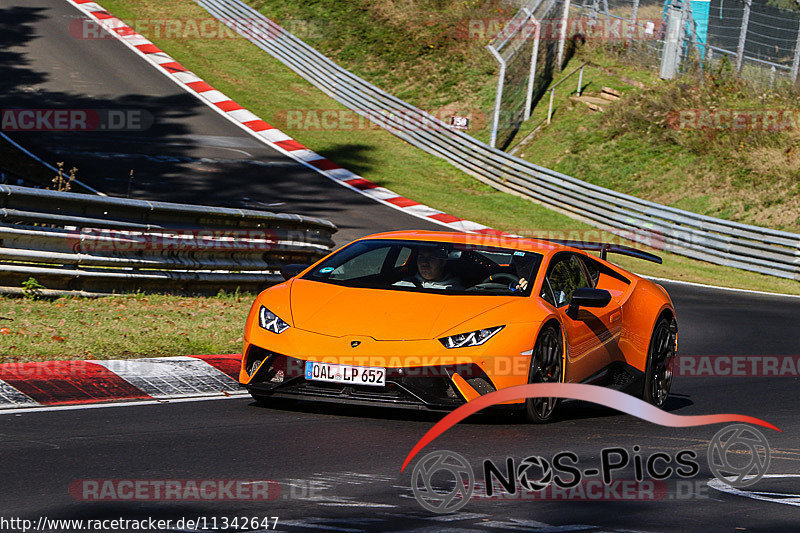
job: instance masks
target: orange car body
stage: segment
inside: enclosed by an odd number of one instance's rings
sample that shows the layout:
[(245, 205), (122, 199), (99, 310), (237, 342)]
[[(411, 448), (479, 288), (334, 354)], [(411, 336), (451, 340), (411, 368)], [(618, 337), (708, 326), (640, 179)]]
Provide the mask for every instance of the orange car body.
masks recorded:
[[(467, 294), (450, 295), (342, 286), (306, 279), (326, 258), (285, 282), (265, 290), (256, 297), (246, 322), (240, 382), (257, 398), (279, 396), (439, 409), (451, 408), (493, 390), (528, 383), (533, 346), (543, 325), (557, 323), (564, 340), (562, 382), (601, 382), (610, 368), (624, 368), (634, 378), (646, 371), (648, 349), (657, 320), (662, 317), (674, 320), (675, 312), (667, 291), (656, 283), (629, 272), (586, 251), (548, 241), (459, 233), (408, 231), (373, 235), (357, 240), (405, 241), (439, 243), (467, 248), (473, 245), (541, 254), (541, 261), (528, 296)], [(610, 293), (610, 302), (604, 308), (580, 309), (577, 316), (566, 305), (556, 307), (541, 296), (549, 264), (565, 253), (588, 258), (600, 267), (593, 285)], [(313, 383), (301, 375), (309, 362), (387, 369), (385, 387), (350, 386), (333, 383)], [(448, 349), (440, 338), (502, 325), (502, 330), (482, 345)], [(286, 330), (278, 334), (259, 326), (259, 311), (263, 306), (286, 323)], [(432, 380), (409, 392), (401, 384), (413, 378)], [(426, 397), (425, 386), (437, 390)]]

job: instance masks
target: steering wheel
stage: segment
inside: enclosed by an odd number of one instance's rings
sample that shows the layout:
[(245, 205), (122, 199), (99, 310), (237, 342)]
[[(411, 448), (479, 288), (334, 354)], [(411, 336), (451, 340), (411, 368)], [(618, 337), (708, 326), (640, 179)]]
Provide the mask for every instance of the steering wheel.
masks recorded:
[(493, 274), (484, 279), (480, 284), (495, 283), (501, 283), (505, 281), (509, 284), (516, 284), (520, 281), (520, 277), (513, 274), (507, 273), (496, 273), (498, 274)]

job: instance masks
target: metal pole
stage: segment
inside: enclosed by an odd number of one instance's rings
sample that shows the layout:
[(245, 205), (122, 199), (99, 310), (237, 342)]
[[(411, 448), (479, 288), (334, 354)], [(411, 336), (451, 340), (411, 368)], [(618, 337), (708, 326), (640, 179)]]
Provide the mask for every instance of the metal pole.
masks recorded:
[(800, 70), (800, 23), (798, 23), (798, 33), (795, 52), (793, 61), (792, 66), (791, 75), (793, 83), (797, 83), (798, 79), (798, 73)]
[(529, 77), (527, 91), (526, 104), (524, 112), (524, 120), (528, 120), (530, 118), (534, 85), (537, 65), (538, 53), (540, 36), (541, 24), (531, 14), (531, 20), (535, 27), (534, 42), (531, 57), (531, 61)]
[(565, 0), (561, 24), (561, 30), (559, 38), (557, 59), (558, 57), (558, 69), (563, 71), (563, 64), (565, 41), (568, 28), (568, 21), (570, 4), (570, 0)]
[(500, 69), (496, 93), (493, 122), (492, 127), (490, 141), (490, 147), (495, 148), (499, 123), (499, 118), (502, 94), (503, 92), (506, 64), (501, 55), (491, 45), (487, 45), (488, 48), (500, 65)]
[[(603, 0), (603, 6), (605, 11), (606, 17), (606, 27), (608, 28), (610, 25), (611, 20), (610, 13), (607, 0)], [(607, 28), (607, 31), (611, 31), (609, 30)]]
[(584, 67), (582, 66), (580, 71), (579, 76), (577, 91), (577, 96), (579, 97), (581, 96), (582, 84), (583, 75)]
[(736, 70), (737, 74), (740, 74), (742, 69), (743, 63), (745, 44), (750, 14), (751, 0), (745, 0), (743, 16), (738, 45), (737, 48), (737, 57)]
[(683, 25), (683, 11), (673, 3), (668, 10), (668, 24), (662, 52), (660, 71), (660, 77), (663, 79), (673, 79), (677, 72), (681, 49)]
[(552, 110), (554, 94), (554, 88), (550, 90), (549, 108), (548, 106), (547, 124), (549, 125), (551, 122), (552, 114)]
[(633, 0), (633, 7), (629, 31), (629, 39), (633, 40), (638, 25), (638, 21), (637, 21), (639, 5), (639, 0)]

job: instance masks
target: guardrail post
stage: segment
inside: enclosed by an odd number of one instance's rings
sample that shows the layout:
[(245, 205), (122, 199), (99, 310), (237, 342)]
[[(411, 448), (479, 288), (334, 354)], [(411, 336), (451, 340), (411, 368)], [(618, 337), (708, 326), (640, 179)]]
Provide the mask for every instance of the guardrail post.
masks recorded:
[(739, 39), (737, 49), (737, 58), (736, 69), (737, 75), (741, 73), (743, 62), (746, 38), (749, 22), (751, 4), (751, 0), (744, 0), (744, 9)]
[(563, 70), (564, 65), (563, 65), (565, 42), (566, 36), (568, 29), (568, 21), (570, 5), (570, 0), (565, 0), (561, 24), (561, 29), (559, 38), (557, 59), (558, 63), (558, 69)]
[(532, 14), (530, 19), (535, 26), (534, 42), (532, 48), (531, 61), (526, 100), (526, 104), (524, 112), (524, 119), (526, 121), (530, 118), (534, 85), (537, 66), (541, 24)]

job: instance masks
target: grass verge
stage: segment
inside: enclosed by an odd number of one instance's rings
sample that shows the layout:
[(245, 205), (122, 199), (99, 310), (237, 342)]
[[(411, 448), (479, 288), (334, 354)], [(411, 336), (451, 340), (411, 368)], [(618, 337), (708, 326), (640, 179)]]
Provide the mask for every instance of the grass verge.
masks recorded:
[(237, 353), (241, 351), (244, 323), (254, 296), (250, 294), (224, 294), (216, 297), (184, 297), (164, 295), (129, 295), (94, 299), (74, 298), (61, 298), (50, 300), (0, 297), (0, 363), (52, 360), (87, 359), (114, 359), (144, 357)]
[[(516, 154), (533, 162), (592, 183), (660, 203), (706, 215), (793, 232), (800, 232), (800, 115), (795, 109), (798, 89), (784, 86), (768, 91), (732, 77), (720, 66), (667, 82), (659, 80), (650, 71), (631, 65), (624, 57), (604, 49), (587, 49), (571, 62), (591, 61), (584, 73), (584, 95), (598, 96), (604, 85), (625, 93), (621, 100), (604, 105), (604, 113), (593, 112), (585, 104), (571, 100), (577, 89), (575, 77), (556, 89), (553, 124), (543, 126)], [(535, 109), (530, 124), (539, 124), (547, 116), (546, 102)], [(734, 113), (739, 113), (740, 120), (725, 119)], [(639, 84), (623, 83), (623, 79)]]

